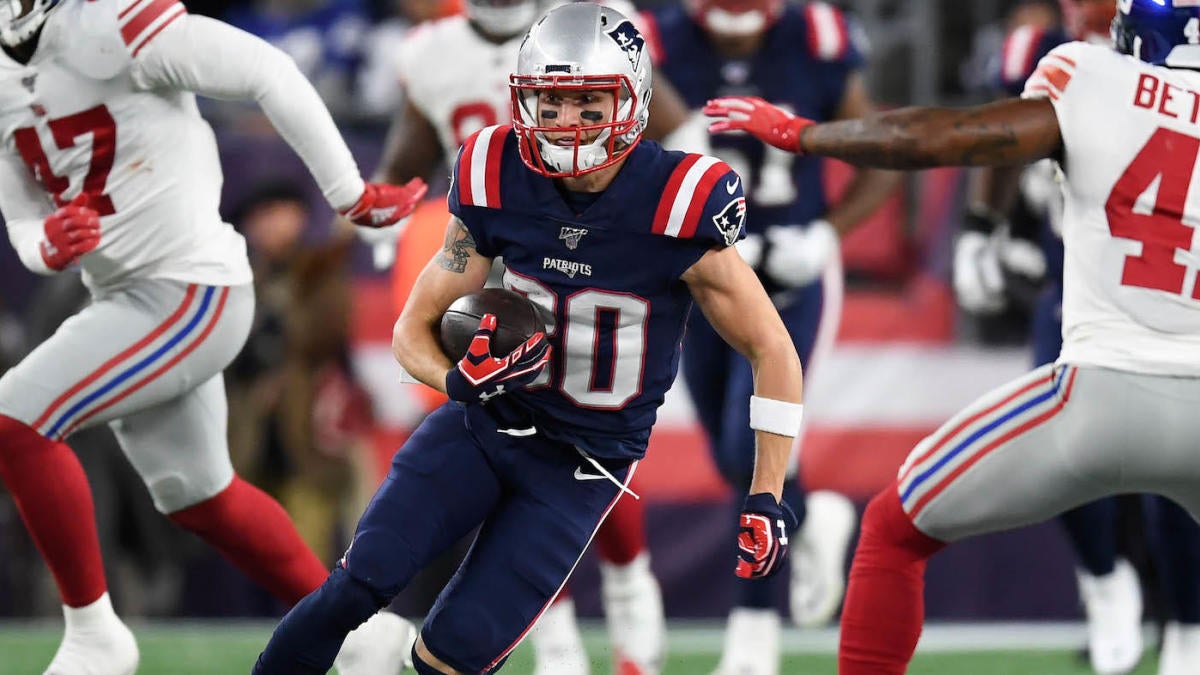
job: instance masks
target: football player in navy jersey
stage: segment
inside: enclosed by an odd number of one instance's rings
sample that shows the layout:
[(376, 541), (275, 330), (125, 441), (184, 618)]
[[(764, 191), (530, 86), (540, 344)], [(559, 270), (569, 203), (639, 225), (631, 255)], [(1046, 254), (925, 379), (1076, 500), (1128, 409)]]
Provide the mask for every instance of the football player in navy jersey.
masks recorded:
[[(1001, 312), (1013, 301), (1033, 301), (1031, 336), (1034, 366), (1055, 362), (1062, 348), (1063, 245), (1060, 233), (1061, 193), (1051, 160), (1044, 160), (1035, 165), (980, 169), (973, 178), (962, 230), (955, 243), (954, 284), (959, 304), (970, 313), (986, 316)], [(1110, 497), (1069, 510), (1059, 517), (1078, 559), (1077, 581), (1088, 623), (1088, 655), (1094, 673), (1124, 673), (1135, 667), (1143, 652), (1141, 583), (1132, 564), (1117, 554), (1118, 499)], [(1200, 658), (1200, 578), (1194, 568), (1200, 552), (1200, 531), (1189, 515), (1175, 503), (1157, 496), (1147, 496), (1143, 502), (1149, 539), (1170, 615), (1164, 638), (1164, 662), (1187, 663)], [(1038, 63), (1057, 46), (1076, 40), (1110, 45), (1110, 27), (1117, 10), (1112, 0), (1059, 0), (1063, 22), (1055, 26), (1020, 25), (1006, 38), (1001, 55), (998, 88), (1006, 96), (1019, 96)]]
[[(817, 120), (856, 118), (873, 110), (861, 73), (863, 58), (852, 22), (835, 7), (817, 2), (795, 5), (779, 0), (691, 0), (680, 5), (664, 5), (645, 16), (646, 33), (658, 69), (668, 77), (692, 109), (698, 110), (713, 96), (756, 95)], [(897, 184), (897, 174), (874, 170), (858, 171), (840, 203), (829, 205), (823, 192), (823, 159), (793, 156), (746, 135), (711, 137), (712, 152), (740, 173), (748, 204), (747, 238), (737, 246), (774, 299), (807, 370), (830, 347), (836, 334), (841, 304), (841, 277), (837, 238), (875, 211)], [(719, 470), (732, 487), (744, 494), (753, 469), (754, 439), (746, 427), (745, 399), (753, 389), (749, 364), (725, 343), (701, 315), (693, 316), (684, 348), (684, 377)], [(857, 519), (849, 500), (833, 492), (819, 491), (805, 499), (797, 474), (798, 446), (785, 491), (802, 524), (792, 558), (791, 614), (800, 626), (827, 623), (841, 602), (847, 544)], [(776, 601), (786, 592), (781, 583), (740, 585), (729, 620), (725, 649), (718, 671), (769, 675), (778, 672), (779, 618)]]
[[(764, 289), (733, 246), (744, 235), (745, 203), (738, 174), (716, 158), (668, 151), (642, 138), (651, 90), (651, 68), (643, 37), (626, 17), (604, 6), (578, 2), (553, 9), (529, 30), (511, 80), (513, 124), (479, 130), (460, 149), (448, 201), (452, 215), (444, 245), (419, 278), (394, 330), (393, 352), (410, 375), (448, 394), (451, 401), (430, 415), (396, 454), (391, 471), (362, 517), (351, 546), (324, 585), (287, 614), (260, 657), (255, 673), (325, 673), (345, 633), (392, 599), (428, 561), (469, 531), (480, 528), (470, 553), (427, 617), (412, 653), (417, 673), (490, 673), (498, 669), (562, 586), (617, 498), (635, 498), (627, 484), (645, 450), (656, 413), (676, 375), (685, 323), (694, 301), (729, 343), (749, 358), (756, 387), (745, 404), (759, 449), (730, 564), (740, 578), (767, 577), (786, 559), (789, 511), (780, 498), (790, 450), (801, 423), (801, 369), (793, 343)], [(504, 258), (505, 284), (553, 313), (554, 323), (509, 354), (490, 353), (496, 318), (484, 316), (468, 354), (455, 365), (441, 351), (436, 334), (441, 315), (456, 298), (483, 286), (495, 256)]]

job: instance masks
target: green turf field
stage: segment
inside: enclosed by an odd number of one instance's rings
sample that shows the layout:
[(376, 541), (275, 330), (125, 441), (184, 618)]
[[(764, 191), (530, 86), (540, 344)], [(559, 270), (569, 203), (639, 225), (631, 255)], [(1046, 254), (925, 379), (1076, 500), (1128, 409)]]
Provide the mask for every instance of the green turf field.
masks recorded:
[[(185, 624), (181, 625), (134, 625), (142, 651), (141, 675), (245, 674), (268, 636), (270, 627), (264, 624)], [(1043, 651), (989, 651), (937, 652), (919, 656), (910, 669), (910, 675), (1086, 675), (1091, 672), (1072, 654), (1064, 650)], [(0, 675), (39, 675), (53, 653), (59, 636), (57, 627), (31, 628), (3, 623), (0, 627)], [(672, 631), (672, 649), (664, 675), (708, 675), (717, 660), (720, 643), (720, 629), (681, 629)], [(784, 660), (783, 674), (835, 674), (835, 658), (829, 649), (817, 647), (818, 653), (790, 653)], [(588, 628), (587, 636), (588, 651), (594, 655), (594, 675), (609, 675), (603, 632), (597, 628)], [(533, 661), (527, 647), (521, 647), (502, 671), (506, 675), (530, 675)], [(1135, 674), (1152, 675), (1155, 671), (1152, 657), (1147, 657)]]

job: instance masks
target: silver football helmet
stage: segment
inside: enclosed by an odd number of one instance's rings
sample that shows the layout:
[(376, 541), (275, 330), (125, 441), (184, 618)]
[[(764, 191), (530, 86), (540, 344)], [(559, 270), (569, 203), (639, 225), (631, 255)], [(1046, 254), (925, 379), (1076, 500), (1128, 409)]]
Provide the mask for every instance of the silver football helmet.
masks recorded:
[(32, 0), (32, 4), (28, 11), (24, 10), (22, 0), (0, 0), (0, 41), (3, 45), (13, 47), (25, 42), (33, 36), (42, 26), (45, 22), (49, 13), (59, 4), (59, 0)]
[[(628, 18), (611, 8), (588, 2), (562, 5), (551, 10), (532, 27), (521, 45), (516, 72), (510, 76), (513, 125), (519, 136), (522, 160), (533, 170), (550, 177), (578, 176), (613, 165), (627, 155), (640, 140), (648, 119), (652, 85), (650, 57), (643, 37)], [(572, 91), (607, 91), (613, 93), (613, 109), (610, 121), (567, 126), (556, 125), (539, 115), (539, 100), (546, 91), (567, 92)], [(547, 133), (575, 132), (574, 144), (560, 145), (547, 140)], [(589, 143), (586, 139), (592, 134), (597, 134)]]
[(538, 17), (541, 10), (538, 0), (465, 0), (464, 11), (468, 19), (489, 35), (505, 38), (519, 35), (526, 31)]

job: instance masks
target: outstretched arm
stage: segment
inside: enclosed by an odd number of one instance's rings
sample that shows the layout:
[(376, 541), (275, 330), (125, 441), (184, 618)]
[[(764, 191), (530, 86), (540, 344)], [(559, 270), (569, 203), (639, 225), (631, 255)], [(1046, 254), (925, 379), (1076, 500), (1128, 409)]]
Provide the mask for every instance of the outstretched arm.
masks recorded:
[(771, 144), (797, 153), (834, 157), (858, 166), (910, 170), (942, 166), (998, 166), (1021, 165), (1058, 154), (1062, 146), (1062, 138), (1054, 108), (1047, 99), (1013, 99), (962, 109), (915, 107), (871, 115), (865, 118), (819, 124), (787, 113), (756, 98), (727, 98), (712, 100), (705, 109), (706, 115), (721, 118), (709, 128), (714, 132), (745, 131)]
[(132, 75), (136, 85), (144, 89), (174, 89), (194, 92), (207, 97), (257, 102), (283, 139), (296, 151), (313, 175), (330, 205), (359, 225), (377, 227), (392, 224), (411, 212), (426, 190), (421, 180), (399, 187), (365, 183), (352, 156), (326, 108), (314, 88), (285, 53), (257, 37), (216, 20), (184, 14), (169, 24), (163, 31), (142, 45), (133, 57)]
[(929, 108), (908, 108), (860, 119), (813, 126), (801, 134), (800, 147), (804, 153), (835, 157), (856, 165), (900, 169), (919, 169), (946, 165), (980, 166), (1022, 165), (1056, 154), (1063, 144), (1057, 118), (1049, 99), (1012, 99), (966, 109)]
[[(894, 172), (875, 168), (859, 168), (838, 203), (830, 209), (825, 218), (841, 235), (849, 232), (879, 209), (900, 183), (900, 175)], [(858, 119), (874, 113), (875, 107), (869, 96), (861, 73), (856, 73), (850, 77), (836, 116), (837, 120)]]

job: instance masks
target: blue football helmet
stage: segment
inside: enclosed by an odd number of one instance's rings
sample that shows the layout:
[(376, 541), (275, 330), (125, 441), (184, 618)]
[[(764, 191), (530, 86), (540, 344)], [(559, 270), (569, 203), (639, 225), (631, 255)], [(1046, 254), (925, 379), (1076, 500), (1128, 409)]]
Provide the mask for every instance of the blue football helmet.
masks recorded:
[(1115, 47), (1119, 52), (1130, 55), (1150, 64), (1184, 68), (1200, 68), (1200, 0), (1118, 0), (1116, 17), (1113, 22), (1112, 31)]

